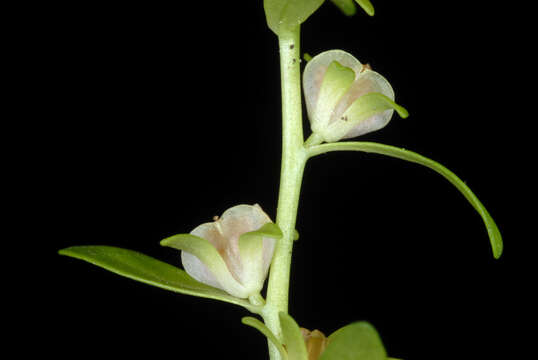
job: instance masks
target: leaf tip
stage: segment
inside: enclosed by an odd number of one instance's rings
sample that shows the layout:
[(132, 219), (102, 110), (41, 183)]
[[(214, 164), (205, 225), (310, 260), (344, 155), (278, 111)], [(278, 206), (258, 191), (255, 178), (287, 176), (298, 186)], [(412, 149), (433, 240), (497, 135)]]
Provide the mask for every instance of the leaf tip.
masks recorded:
[(360, 7), (370, 16), (374, 16), (375, 14), (375, 10), (370, 0), (355, 0)]
[(484, 208), (485, 215), (483, 215), (487, 231), (489, 236), (492, 252), (495, 259), (499, 259), (502, 255), (504, 246), (501, 233), (491, 215)]
[(503, 252), (503, 243), (501, 239), (499, 238), (496, 243), (492, 248), (493, 252), (493, 255), (495, 259), (499, 259), (501, 256)]
[(74, 257), (73, 251), (73, 247), (68, 247), (66, 248), (65, 248), (58, 250), (58, 254), (63, 256), (67, 256)]

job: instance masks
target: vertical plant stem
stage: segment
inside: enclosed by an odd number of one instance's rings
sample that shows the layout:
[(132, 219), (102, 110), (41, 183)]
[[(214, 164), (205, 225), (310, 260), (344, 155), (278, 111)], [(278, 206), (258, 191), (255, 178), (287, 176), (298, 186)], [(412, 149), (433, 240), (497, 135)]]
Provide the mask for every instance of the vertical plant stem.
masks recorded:
[[(289, 281), (293, 239), (303, 172), (307, 158), (303, 143), (301, 92), (300, 71), (300, 31), (298, 26), (295, 30), (279, 35), (280, 64), (281, 68), (282, 114), (282, 130), (283, 134), (281, 174), (277, 214), (276, 221), (283, 233), (283, 238), (277, 243), (269, 277), (266, 305), (263, 315), (265, 321), (270, 330), (280, 339), (282, 339), (281, 330), (278, 315), (280, 311), (287, 312), (288, 306)], [(269, 349), (271, 360), (281, 360), (280, 354), (270, 342)]]

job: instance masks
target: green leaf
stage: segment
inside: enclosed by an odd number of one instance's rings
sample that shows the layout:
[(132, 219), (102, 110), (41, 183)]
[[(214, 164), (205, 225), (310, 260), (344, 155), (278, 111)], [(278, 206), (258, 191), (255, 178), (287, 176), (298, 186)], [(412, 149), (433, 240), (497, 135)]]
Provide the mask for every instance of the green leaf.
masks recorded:
[(293, 31), (321, 6), (324, 0), (264, 0), (264, 8), (268, 25), (273, 32), (279, 36), (288, 31)]
[(375, 12), (374, 8), (370, 0), (355, 0), (364, 11), (370, 16), (374, 16)]
[(240, 298), (246, 298), (251, 295), (247, 289), (233, 277), (224, 260), (215, 247), (207, 240), (191, 234), (177, 234), (161, 241), (160, 245), (170, 247), (187, 252), (197, 257), (211, 272), (215, 278), (225, 291)]
[(239, 249), (244, 268), (250, 270), (245, 272), (243, 282), (246, 284), (259, 284), (260, 287), (258, 291), (260, 291), (266, 277), (266, 272), (264, 271), (263, 246), (263, 238), (268, 237), (276, 239), (282, 238), (282, 233), (279, 227), (273, 223), (266, 223), (258, 230), (242, 234), (239, 238)]
[(321, 355), (319, 360), (386, 360), (386, 353), (380, 338), (375, 329), (369, 323), (363, 322), (358, 322), (345, 326), (329, 336), (329, 342), (327, 347)]
[(83, 260), (122, 276), (167, 290), (183, 294), (218, 300), (242, 306), (254, 312), (257, 312), (257, 307), (251, 305), (248, 301), (236, 298), (220, 290), (196, 281), (184, 271), (169, 264), (140, 253), (131, 250), (108, 246), (75, 246), (60, 250), (59, 254)]
[(345, 142), (341, 143), (333, 143), (314, 146), (309, 148), (309, 156), (313, 156), (332, 151), (358, 151), (381, 154), (416, 163), (427, 167), (439, 173), (460, 191), (482, 218), (488, 233), (494, 257), (498, 259), (501, 255), (503, 250), (503, 244), (502, 237), (498, 228), (493, 219), (486, 209), (466, 184), (461, 180), (451, 171), (442, 165), (430, 159), (411, 151), (387, 145), (369, 142)]
[(304, 339), (299, 327), (292, 317), (287, 314), (281, 311), (279, 314), (280, 323), (282, 331), (284, 343), (288, 352), (289, 360), (307, 360), (308, 356)]
[(333, 4), (339, 8), (346, 16), (351, 16), (355, 15), (356, 11), (356, 7), (353, 0), (331, 0)]
[(288, 355), (286, 351), (282, 345), (271, 331), (270, 329), (266, 327), (264, 323), (255, 318), (251, 317), (242, 317), (242, 323), (250, 326), (258, 330), (270, 340), (280, 353), (283, 360), (288, 360)]

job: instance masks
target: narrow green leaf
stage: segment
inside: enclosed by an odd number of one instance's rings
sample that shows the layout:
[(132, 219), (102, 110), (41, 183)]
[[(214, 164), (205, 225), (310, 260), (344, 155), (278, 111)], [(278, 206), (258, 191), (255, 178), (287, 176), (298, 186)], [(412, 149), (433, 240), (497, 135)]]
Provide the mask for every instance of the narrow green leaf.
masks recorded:
[(184, 271), (169, 264), (140, 253), (131, 250), (108, 246), (75, 246), (60, 250), (59, 254), (83, 260), (122, 276), (167, 290), (183, 294), (218, 300), (242, 306), (252, 311), (257, 312), (257, 307), (251, 305), (248, 301), (236, 298), (220, 290), (204, 284), (197, 281), (191, 277)]
[(363, 322), (358, 322), (345, 326), (329, 336), (329, 342), (327, 347), (320, 357), (320, 360), (386, 360), (386, 353), (380, 338), (377, 332), (369, 323)]
[(324, 0), (264, 0), (264, 8), (268, 25), (273, 32), (279, 36), (288, 31), (293, 31), (321, 6)]
[(364, 11), (370, 16), (374, 16), (375, 12), (374, 8), (370, 0), (355, 0)]
[(215, 247), (207, 240), (191, 234), (177, 234), (161, 241), (160, 245), (170, 247), (187, 252), (197, 257), (212, 273), (222, 287), (227, 292), (241, 298), (246, 298), (250, 295), (247, 289), (233, 277), (224, 260)]
[(439, 173), (460, 191), (482, 218), (488, 233), (494, 257), (499, 259), (503, 250), (503, 244), (502, 237), (498, 228), (494, 221), (486, 209), (466, 184), (453, 173), (442, 165), (430, 159), (411, 151), (383, 144), (368, 142), (345, 142), (341, 143), (333, 143), (314, 146), (309, 148), (309, 156), (313, 156), (332, 151), (359, 151), (380, 154), (416, 163), (427, 167)]
[(312, 58), (312, 57), (309, 53), (305, 53), (304, 52), (303, 57), (306, 62), (309, 62)]
[(333, 4), (339, 8), (342, 11), (344, 15), (349, 16), (353, 16), (356, 12), (356, 7), (353, 0), (331, 0)]
[(280, 312), (279, 317), (282, 330), (283, 338), (290, 360), (307, 360), (308, 358), (305, 342), (299, 327), (293, 318), (284, 312)]
[(288, 360), (288, 355), (286, 351), (282, 345), (271, 331), (266, 325), (257, 319), (253, 317), (243, 317), (241, 321), (244, 324), (252, 327), (258, 330), (271, 341), (280, 353), (283, 360)]

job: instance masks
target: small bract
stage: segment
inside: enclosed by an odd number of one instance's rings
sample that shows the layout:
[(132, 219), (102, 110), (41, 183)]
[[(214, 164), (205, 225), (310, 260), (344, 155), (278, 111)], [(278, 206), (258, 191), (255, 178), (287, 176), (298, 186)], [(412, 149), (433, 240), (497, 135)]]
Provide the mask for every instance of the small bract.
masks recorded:
[(181, 259), (185, 271), (192, 277), (198, 281), (216, 288), (221, 289), (238, 298), (247, 298), (254, 295), (259, 294), (264, 284), (273, 255), (276, 239), (281, 236), (281, 232), (259, 205), (237, 205), (225, 211), (220, 218), (215, 216), (215, 221), (202, 224), (197, 227), (188, 234), (179, 234), (163, 240), (160, 244), (182, 250)]
[(305, 68), (303, 78), (303, 84), (307, 109), (313, 132), (327, 142), (334, 142), (344, 139), (354, 137), (383, 128), (390, 120), (395, 109), (404, 118), (408, 116), (407, 111), (402, 107), (394, 103), (394, 92), (388, 81), (382, 76), (361, 63), (354, 57), (348, 53), (341, 50), (330, 50), (317, 55), (309, 61)]

